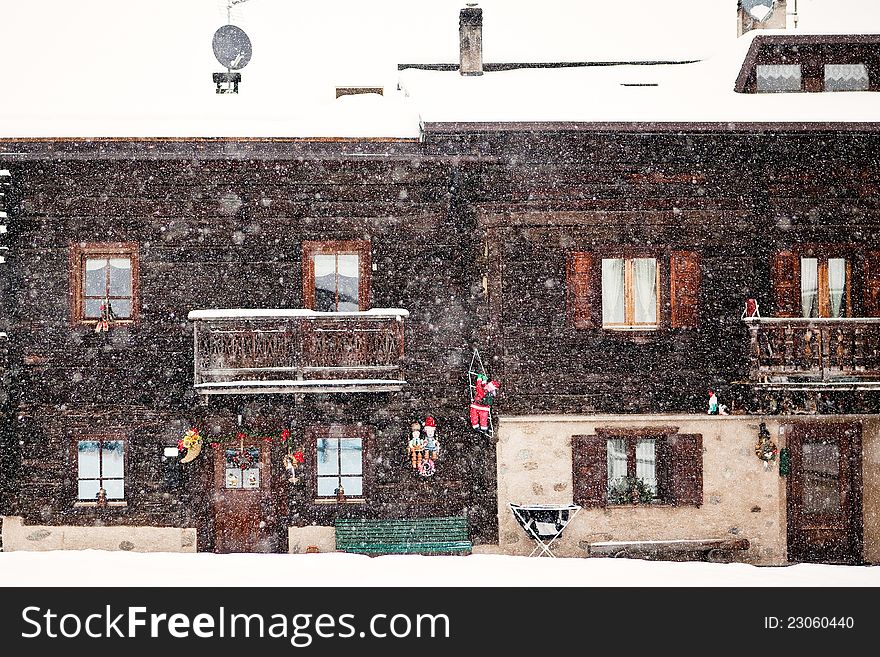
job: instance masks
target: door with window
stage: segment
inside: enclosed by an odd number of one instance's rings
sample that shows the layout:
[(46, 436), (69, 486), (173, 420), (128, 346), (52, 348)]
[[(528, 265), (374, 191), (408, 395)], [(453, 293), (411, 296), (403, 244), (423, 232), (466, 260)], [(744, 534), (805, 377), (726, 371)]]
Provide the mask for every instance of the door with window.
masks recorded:
[(215, 552), (275, 552), (278, 545), (277, 513), (273, 507), (272, 483), (269, 448), (265, 442), (244, 440), (236, 445), (224, 445), (215, 451), (214, 461), (215, 473), (214, 517), (215, 533)]
[(788, 511), (787, 531), (789, 560), (825, 563), (861, 563), (863, 534), (861, 488), (861, 436), (860, 425), (852, 423), (809, 423), (789, 427), (787, 442), (791, 458), (791, 468), (787, 483)]

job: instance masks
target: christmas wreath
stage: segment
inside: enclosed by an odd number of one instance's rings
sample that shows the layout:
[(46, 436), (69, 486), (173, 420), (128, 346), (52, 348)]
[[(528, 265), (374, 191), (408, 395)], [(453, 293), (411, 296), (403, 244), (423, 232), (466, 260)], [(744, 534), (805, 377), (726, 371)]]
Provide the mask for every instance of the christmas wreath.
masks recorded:
[(755, 455), (767, 464), (776, 460), (778, 453), (778, 449), (771, 439), (769, 430), (767, 430), (765, 423), (761, 422), (760, 427), (758, 440), (755, 446)]

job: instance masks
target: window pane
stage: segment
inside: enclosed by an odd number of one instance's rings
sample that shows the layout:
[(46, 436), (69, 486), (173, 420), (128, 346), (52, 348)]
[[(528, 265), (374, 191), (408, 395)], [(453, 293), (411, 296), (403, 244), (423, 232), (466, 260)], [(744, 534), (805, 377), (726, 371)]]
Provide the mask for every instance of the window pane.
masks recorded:
[(342, 477), (341, 480), (346, 496), (363, 496), (363, 482), (362, 477), (350, 477)]
[(120, 478), (115, 480), (104, 480), (103, 484), (105, 489), (106, 495), (108, 500), (120, 500), (124, 499), (124, 481)]
[(318, 477), (317, 483), (318, 481), (317, 492), (318, 496), (335, 496), (335, 492), (339, 481), (337, 477)]
[(319, 439), (317, 442), (317, 473), (319, 476), (324, 475), (337, 475), (339, 472), (339, 439)]
[(86, 266), (84, 288), (84, 292), (85, 296), (95, 296), (104, 297), (106, 294), (106, 275), (108, 262), (107, 259), (86, 259)]
[(255, 489), (260, 487), (260, 472), (258, 467), (254, 467), (242, 471), (242, 487), (248, 489)]
[(112, 299), (110, 302), (110, 306), (116, 318), (124, 319), (131, 317), (131, 312), (132, 304), (130, 300)]
[(799, 64), (783, 64), (779, 65), (759, 65), (756, 67), (757, 81), (757, 92), (794, 92), (801, 91), (802, 87), (801, 78), (801, 68)]
[(101, 317), (101, 306), (104, 300), (96, 299), (86, 299), (84, 302), (84, 318), (96, 319)]
[(87, 478), (92, 477), (96, 478), (100, 476), (99, 459), (99, 441), (78, 441), (78, 478)]
[(359, 475), (363, 473), (362, 458), (362, 439), (358, 438), (340, 439), (341, 449), (341, 473), (351, 475)]
[(346, 254), (338, 256), (338, 261), (339, 311), (355, 311), (359, 310), (358, 298), (359, 276), (359, 255)]
[(124, 477), (124, 445), (123, 441), (106, 441), (103, 445), (103, 468), (102, 477)]
[(608, 485), (609, 489), (626, 478), (627, 474), (627, 443), (626, 439), (614, 438), (607, 440), (607, 456), (608, 478)]
[(602, 302), (603, 324), (621, 324), (625, 322), (624, 311), (624, 259), (602, 259)]
[(80, 480), (78, 483), (78, 500), (95, 501), (99, 488), (99, 482), (96, 480)]
[(828, 261), (828, 278), (830, 302), (831, 307), (830, 310), (832, 317), (840, 317), (845, 315), (846, 308), (844, 302), (846, 283), (846, 260), (842, 258), (830, 258)]
[(813, 317), (818, 317), (818, 260), (815, 258), (801, 258), (801, 290), (802, 316), (806, 318)]
[(636, 442), (636, 477), (640, 479), (647, 485), (651, 487), (656, 494), (657, 487), (656, 472), (655, 440), (647, 439), (641, 439)]
[(232, 489), (242, 488), (242, 472), (240, 468), (230, 467), (225, 467), (225, 488)]
[(109, 259), (110, 273), (110, 296), (131, 296), (132, 292), (132, 272), (130, 259), (126, 258)]
[(656, 258), (634, 258), (633, 263), (634, 295), (635, 316), (633, 321), (637, 324), (657, 324), (657, 292), (656, 281), (657, 271)]
[(841, 512), (841, 504), (839, 488), (839, 450), (837, 444), (818, 442), (804, 442), (803, 447), (803, 509), (805, 513), (828, 513), (836, 515)]
[(315, 305), (314, 310), (326, 312), (331, 311), (336, 311), (336, 255), (331, 255), (318, 254), (313, 256), (314, 275), (315, 283)]
[(869, 89), (869, 75), (865, 64), (825, 64), (824, 69), (825, 91), (865, 91)]

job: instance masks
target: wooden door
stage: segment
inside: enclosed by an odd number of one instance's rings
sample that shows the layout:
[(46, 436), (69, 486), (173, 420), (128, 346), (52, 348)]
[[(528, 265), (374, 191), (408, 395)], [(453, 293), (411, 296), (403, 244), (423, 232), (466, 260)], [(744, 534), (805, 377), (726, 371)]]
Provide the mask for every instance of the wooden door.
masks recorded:
[(863, 537), (861, 487), (861, 425), (850, 423), (810, 423), (792, 426), (789, 432), (787, 442), (791, 458), (791, 468), (787, 486), (788, 506), (787, 538), (789, 560), (826, 563), (862, 563), (862, 543)]
[(225, 446), (216, 451), (215, 458), (215, 495), (214, 499), (215, 529), (215, 552), (274, 552), (277, 546), (277, 522), (272, 503), (269, 446), (265, 444), (244, 442), (241, 446)]

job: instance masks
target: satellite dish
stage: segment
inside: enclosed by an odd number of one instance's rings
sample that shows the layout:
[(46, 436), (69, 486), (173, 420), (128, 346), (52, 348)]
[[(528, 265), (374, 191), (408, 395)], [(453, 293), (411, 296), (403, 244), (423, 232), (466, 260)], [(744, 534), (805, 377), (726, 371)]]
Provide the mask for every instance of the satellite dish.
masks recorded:
[(228, 24), (217, 29), (212, 40), (213, 51), (217, 60), (227, 69), (236, 70), (242, 69), (249, 63), (252, 53), (252, 47), (250, 39), (242, 29), (234, 25)]

